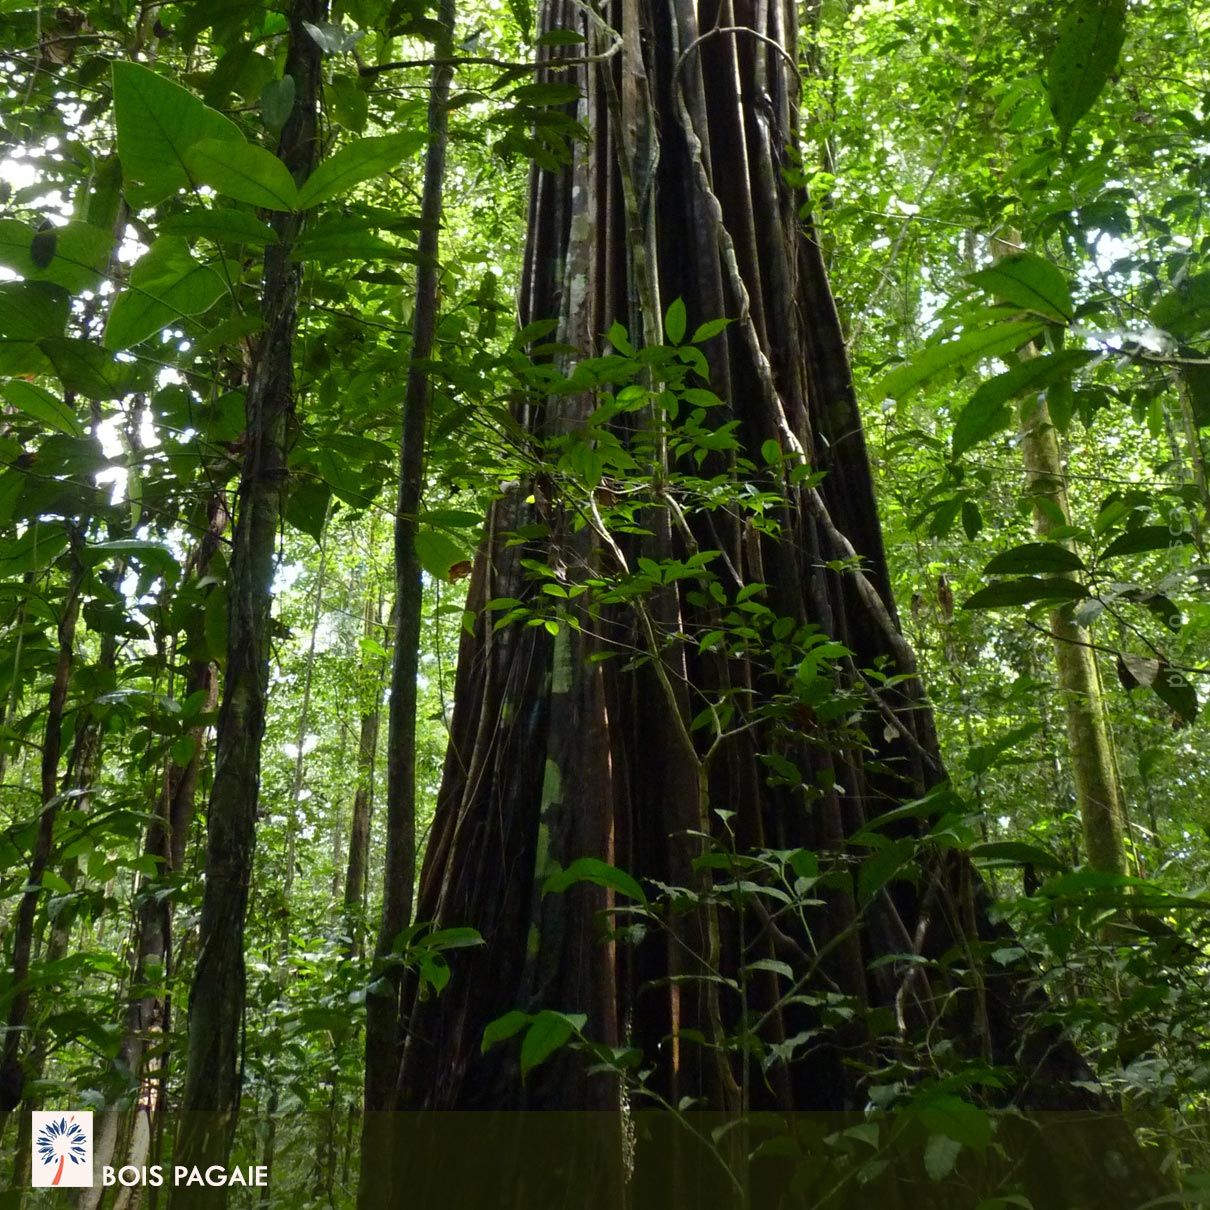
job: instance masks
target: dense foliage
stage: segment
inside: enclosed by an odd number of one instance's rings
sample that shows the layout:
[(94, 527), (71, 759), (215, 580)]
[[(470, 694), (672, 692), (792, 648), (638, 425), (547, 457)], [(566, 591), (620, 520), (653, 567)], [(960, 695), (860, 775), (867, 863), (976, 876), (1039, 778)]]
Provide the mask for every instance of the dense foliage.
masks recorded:
[[(583, 346), (559, 343), (554, 317), (516, 329), (529, 174), (561, 167), (587, 139), (577, 88), (531, 67), (534, 55), (608, 56), (569, 25), (538, 35), (527, 0), (467, 6), (456, 21), (413, 0), (350, 0), (303, 22), (303, 7), (211, 2), (46, 6), (0, 4), (5, 82), (0, 92), (0, 681), (0, 1127), (13, 1207), (28, 1180), (28, 1107), (74, 1104), (104, 1112), (112, 1162), (143, 1162), (172, 1144), (164, 1115), (185, 1097), (188, 1008), (197, 970), (219, 703), (247, 653), (268, 658), (263, 742), (244, 788), (255, 808), (238, 1057), (239, 1155), (291, 1170), (275, 1197), (345, 1205), (355, 1189), (368, 1003), (395, 979), (438, 1004), (475, 930), (420, 918), (382, 936), (390, 670), (398, 654), (397, 469), (409, 371), (427, 380), (422, 498), (410, 539), (419, 568), (414, 838), (422, 856), (443, 774), (461, 636), (580, 633), (580, 606), (633, 612), (646, 626), (594, 656), (642, 669), (677, 643), (705, 658), (763, 661), (768, 691), (753, 715), (739, 690), (696, 700), (688, 745), (706, 753), (757, 723), (821, 752), (899, 742), (894, 714), (867, 736), (859, 714), (910, 679), (887, 661), (859, 669), (864, 698), (844, 678), (854, 653), (821, 629), (770, 610), (751, 583), (732, 593), (708, 549), (627, 566), (528, 559), (527, 592), (464, 608), (488, 509), (519, 494), (538, 519), (509, 537), (529, 555), (556, 498), (581, 501), (570, 530), (606, 544), (649, 533), (651, 498), (695, 522), (718, 515), (758, 544), (779, 534), (780, 481), (811, 492), (824, 478), (773, 439), (753, 446), (708, 380), (709, 341), (734, 338), (735, 314), (704, 315), (678, 298), (608, 318)], [(938, 958), (889, 942), (879, 964), (962, 981), (982, 967), (1036, 991), (1034, 1024), (1072, 1037), (1089, 1065), (1076, 1076), (1134, 1114), (1175, 1180), (1209, 1171), (1206, 877), (1210, 861), (1204, 704), (1210, 617), (1210, 488), (1203, 444), (1210, 421), (1210, 81), (1206, 74), (1210, 14), (1192, 1), (815, 0), (802, 6), (796, 146), (778, 147), (777, 171), (812, 199), (799, 216), (823, 249), (865, 418), (892, 587), (934, 714), (949, 779), (828, 855), (737, 838), (719, 801), (690, 887), (638, 883), (619, 860), (548, 869), (543, 896), (586, 883), (608, 894), (616, 945), (665, 928), (687, 901), (800, 922), (823, 897), (852, 893), (858, 919), (891, 887), (920, 881), (928, 850), (967, 853), (995, 897), (996, 938)], [(1009, 1081), (978, 1047), (882, 1044), (904, 1026), (839, 992), (812, 995), (812, 1022), (862, 1034), (859, 1110), (909, 1106), (926, 1179), (941, 1179), (992, 1138), (985, 1107)], [(499, 1017), (482, 1043), (514, 1050), (521, 1074), (578, 1047), (642, 1104), (654, 1058), (554, 1004)], [(255, 486), (268, 503), (264, 624), (246, 649), (231, 520)], [(452, 66), (441, 222), (423, 216), (435, 81)], [(1098, 719), (1116, 808), (1089, 806), (1074, 706)], [(777, 742), (757, 754), (772, 791), (811, 803), (831, 793)], [(812, 1050), (813, 1033), (767, 1049), (742, 1015), (723, 1044), (768, 1075)], [(590, 391), (600, 406), (581, 424), (537, 438), (524, 409)], [(878, 1131), (831, 1142), (839, 1184), (879, 1165)], [(432, 348), (411, 355), (424, 268), (437, 280)], [(796, 992), (804, 971), (779, 955), (745, 968), (734, 989), (785, 978)], [(253, 426), (276, 381), (272, 353), (286, 356), (293, 387), (265, 434)], [(298, 56), (314, 58), (313, 137), (301, 151)], [(659, 613), (676, 584), (698, 594), (710, 627)], [(1064, 680), (1064, 643), (1085, 653), (1083, 690)], [(289, 323), (292, 346), (263, 338), (274, 322)], [(1101, 861), (1096, 818), (1117, 820)], [(408, 904), (419, 863), (405, 859)]]

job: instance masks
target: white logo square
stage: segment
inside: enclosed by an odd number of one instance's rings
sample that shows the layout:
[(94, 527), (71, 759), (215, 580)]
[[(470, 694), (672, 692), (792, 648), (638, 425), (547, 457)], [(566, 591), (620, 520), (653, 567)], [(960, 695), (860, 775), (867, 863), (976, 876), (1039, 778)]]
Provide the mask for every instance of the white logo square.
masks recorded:
[(32, 1183), (34, 1188), (90, 1188), (93, 1184), (93, 1116), (91, 1111), (32, 1111)]

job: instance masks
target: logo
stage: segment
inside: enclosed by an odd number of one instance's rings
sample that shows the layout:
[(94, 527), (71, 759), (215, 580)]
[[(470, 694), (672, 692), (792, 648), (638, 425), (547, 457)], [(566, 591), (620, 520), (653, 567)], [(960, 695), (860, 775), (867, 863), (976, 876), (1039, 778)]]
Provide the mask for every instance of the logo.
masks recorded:
[(93, 1184), (93, 1127), (91, 1111), (33, 1111), (32, 1116), (32, 1183), (35, 1188), (59, 1187), (76, 1188), (90, 1188)]

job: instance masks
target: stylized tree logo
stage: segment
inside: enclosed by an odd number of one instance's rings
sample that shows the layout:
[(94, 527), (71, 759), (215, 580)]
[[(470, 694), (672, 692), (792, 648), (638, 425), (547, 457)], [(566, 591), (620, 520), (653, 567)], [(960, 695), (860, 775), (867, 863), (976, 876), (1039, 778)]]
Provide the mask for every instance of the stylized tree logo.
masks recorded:
[(40, 1163), (47, 1165), (57, 1162), (57, 1169), (50, 1183), (53, 1187), (60, 1184), (66, 1162), (69, 1158), (73, 1165), (84, 1163), (86, 1154), (86, 1136), (84, 1130), (72, 1117), (61, 1116), (43, 1125), (39, 1131), (35, 1143)]

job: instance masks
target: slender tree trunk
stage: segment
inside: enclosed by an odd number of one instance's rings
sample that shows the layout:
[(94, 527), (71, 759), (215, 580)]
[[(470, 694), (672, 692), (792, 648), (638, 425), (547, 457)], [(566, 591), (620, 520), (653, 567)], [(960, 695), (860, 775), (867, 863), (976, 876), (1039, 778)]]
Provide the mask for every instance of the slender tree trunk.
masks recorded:
[[(288, 426), (294, 409), (293, 355), (302, 267), (291, 255), (302, 224), (299, 214), (276, 212), (270, 217), (279, 241), (266, 250), (262, 307), (265, 326), (251, 370), (246, 395), (246, 451), (240, 480), (228, 587), (228, 645), (215, 751), (215, 774), (209, 804), (205, 886), (200, 921), (200, 950), (190, 998), (189, 1045), (183, 1109), (194, 1116), (183, 1122), (177, 1152), (183, 1162), (226, 1157), (238, 1110), (240, 1087), (239, 1055), (245, 991), (244, 923), (252, 867), (269, 662), (269, 635), (276, 542), (286, 487)], [(294, 79), (294, 102), (277, 151), (298, 184), (309, 175), (318, 157), (317, 118), (322, 52), (305, 25), (324, 21), (327, 0), (295, 0), (290, 11), (286, 72)], [(177, 1191), (177, 1202), (210, 1206), (225, 1205), (225, 1190)]]
[(62, 748), (63, 721), (74, 659), (74, 641), (84, 574), (73, 554), (73, 566), (59, 611), (57, 624), (58, 652), (49, 692), (40, 763), (40, 811), (26, 887), (18, 903), (13, 932), (11, 986), (16, 990), (10, 1001), (0, 1053), (0, 1089), (4, 1090), (0, 1107), (0, 1137), (2, 1141), (11, 1113), (23, 1100), (26, 1075), (21, 1043), (26, 1036), (26, 1023), (31, 998), (27, 985), (33, 951), (37, 910), (42, 896), (41, 881), (53, 855), (54, 830), (59, 804), (59, 765)]
[[(1062, 698), (1070, 761), (1076, 797), (1083, 828), (1085, 856), (1092, 869), (1123, 874), (1127, 872), (1125, 809), (1115, 771), (1111, 738), (1096, 661), (1086, 630), (1058, 609), (1049, 614), (1057, 678)], [(1022, 455), (1025, 463), (1027, 495), (1050, 504), (1056, 512), (1034, 503), (1034, 529), (1042, 539), (1060, 525), (1070, 525), (1070, 511), (1057, 435), (1045, 400), (1040, 397), (1027, 401), (1021, 408)]]
[[(361, 705), (358, 740), (356, 785), (350, 828), (344, 894), (346, 925), (355, 955), (360, 952), (368, 866), (370, 831), (382, 699), (380, 659), (367, 654), (362, 660), (357, 695)], [(368, 587), (363, 609), (363, 635), (367, 638), (375, 638), (381, 629), (379, 600), (376, 593)]]
[(309, 720), (318, 631), (321, 619), (327, 560), (327, 531), (325, 527), (321, 546), (308, 648), (305, 666), (302, 698), (295, 737), (296, 753), (291, 788), (290, 809), (287, 816), (287, 842), (286, 865), (283, 883), (283, 952), (288, 952), (292, 899), (296, 860), (296, 845), (301, 809), (305, 762), (304, 748)]
[[(433, 68), (429, 90), (428, 119), (429, 142), (425, 166), (413, 316), (411, 356), (404, 403), (394, 535), (395, 595), (395, 631), (388, 718), (386, 832), (382, 916), (374, 954), (380, 964), (392, 954), (395, 940), (411, 919), (416, 855), (416, 780), (415, 775), (417, 684), (422, 603), (422, 571), (415, 546), (423, 488), (425, 444), (432, 388), (425, 362), (432, 356), (439, 302), (438, 258), (443, 207), (449, 93), (454, 69), (444, 61)], [(372, 1112), (393, 1107), (401, 1032), (401, 972), (397, 964), (383, 968), (377, 982), (383, 989), (367, 997), (365, 1107)], [(450, 55), (455, 21), (455, 0), (440, 0), (437, 18), (441, 32), (436, 48), (438, 58)]]

